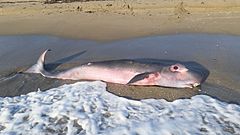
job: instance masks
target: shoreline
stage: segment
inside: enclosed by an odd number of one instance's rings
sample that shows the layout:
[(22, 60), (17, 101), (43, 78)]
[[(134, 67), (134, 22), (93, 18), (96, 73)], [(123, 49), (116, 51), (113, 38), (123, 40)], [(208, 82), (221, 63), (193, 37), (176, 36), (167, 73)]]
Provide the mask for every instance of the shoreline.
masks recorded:
[[(2, 3), (0, 9), (0, 35), (27, 35), (31, 34), (56, 36), (77, 39), (84, 39), (98, 41), (109, 41), (155, 35), (159, 35), (185, 33), (202, 33), (217, 34), (240, 35), (240, 27), (238, 27), (240, 23), (240, 2), (234, 2), (230, 0), (224, 3), (218, 0), (212, 0), (203, 4), (199, 1), (195, 2), (193, 0), (185, 1), (183, 3), (176, 1), (168, 2), (152, 0), (145, 2), (147, 1), (132, 2), (128, 0), (124, 2), (119, 0), (115, 1), (98, 1), (82, 2), (47, 4), (43, 4), (43, 0), (36, 0), (36, 2), (16, 3)], [(213, 8), (213, 3), (214, 1), (218, 3)], [(17, 2), (22, 0), (8, 0)]]
[(59, 86), (69, 82), (68, 81), (45, 78), (40, 75), (24, 74), (16, 74), (19, 72), (23, 71), (34, 64), (40, 55), (45, 49), (49, 48), (54, 51), (48, 54), (46, 61), (49, 67), (52, 65), (53, 69), (49, 68), (48, 71), (54, 72), (63, 71), (80, 65), (85, 63), (92, 62), (109, 60), (130, 59), (143, 59), (156, 61), (166, 60), (170, 60), (189, 63), (195, 62), (205, 67), (210, 71), (210, 73), (206, 81), (201, 85), (200, 90), (202, 91), (190, 90), (169, 89), (158, 87), (127, 87), (123, 85), (109, 84), (110, 92), (120, 96), (136, 99), (147, 98), (164, 98), (170, 101), (180, 98), (187, 98), (197, 94), (205, 94), (210, 95), (218, 99), (228, 102), (240, 103), (239, 99), (240, 93), (239, 86), (239, 64), (237, 58), (239, 58), (239, 48), (238, 44), (240, 40), (239, 36), (234, 37), (225, 35), (199, 35), (194, 34), (190, 35), (179, 35), (150, 37), (112, 42), (105, 42), (103, 43), (85, 40), (75, 40), (64, 38), (44, 36), (18, 36), (0, 37), (0, 57), (1, 55), (0, 63), (3, 63), (0, 69), (0, 82), (1, 96), (11, 96), (24, 94), (35, 91), (39, 88), (45, 90)]
[[(0, 3), (0, 36), (9, 35), (49, 35), (54, 37), (43, 36), (27, 37), (11, 37), (6, 40), (2, 37), (0, 55), (4, 59), (0, 60), (3, 64), (0, 69), (2, 72), (0, 76), (11, 78), (5, 82), (2, 82), (2, 89), (7, 90), (1, 94), (24, 94), (21, 90), (22, 80), (25, 79), (29, 88), (37, 84), (41, 85), (46, 83), (45, 87), (62, 85), (63, 83), (55, 80), (47, 81), (42, 78), (31, 79), (31, 76), (17, 76), (11, 79), (12, 75), (23, 68), (34, 64), (40, 53), (47, 48), (53, 49), (56, 53), (49, 54), (49, 58), (54, 62), (61, 58), (78, 55), (87, 50), (89, 51), (77, 59), (82, 62), (94, 60), (102, 60), (126, 58), (141, 58), (143, 57), (180, 60), (190, 59), (194, 61), (201, 62), (210, 68), (213, 73), (209, 78), (210, 84), (202, 85), (206, 92), (228, 101), (235, 101), (239, 103), (238, 97), (239, 93), (239, 85), (236, 83), (238, 78), (226, 78), (227, 73), (237, 74), (239, 73), (237, 61), (238, 55), (237, 49), (230, 49), (237, 46), (238, 39), (216, 37), (208, 38), (199, 37), (193, 38), (185, 35), (181, 38), (171, 37), (159, 39), (154, 37), (147, 42), (143, 39), (139, 41), (133, 42), (125, 39), (138, 38), (149, 36), (195, 33), (202, 33), (226, 35), (240, 35), (240, 1), (235, 4), (230, 4), (222, 5), (220, 0), (210, 0), (210, 2), (216, 2), (219, 7), (211, 7), (211, 3), (205, 3), (205, 7), (199, 7), (202, 1), (186, 0), (182, 3), (176, 0), (172, 0), (168, 3), (164, 5), (164, 0), (154, 0), (144, 1), (140, 0), (136, 3), (129, 0), (123, 1), (102, 1), (80, 2), (57, 4), (43, 4), (43, 0), (35, 0), (38, 2), (14, 3)], [(133, 88), (125, 93), (120, 93), (129, 88), (113, 85), (108, 85), (115, 90), (115, 94), (123, 94), (137, 98), (157, 96), (162, 97), (166, 96), (170, 99), (181, 98), (181, 93), (173, 92), (175, 93), (159, 92), (159, 89), (150, 89), (150, 91), (142, 91), (139, 96)], [(199, 92), (197, 91), (191, 93), (186, 91), (189, 97)], [(165, 50), (169, 47), (169, 53), (165, 54)], [(7, 0), (14, 2), (24, 0)], [(181, 49), (176, 47), (180, 45), (184, 46)], [(14, 89), (8, 91), (10, 85)], [(110, 42), (116, 40), (122, 40), (124, 41)], [(230, 3), (234, 0), (230, 0), (225, 3)], [(230, 67), (223, 68), (226, 64)], [(211, 82), (218, 85), (212, 85)], [(27, 93), (30, 91), (23, 91)]]

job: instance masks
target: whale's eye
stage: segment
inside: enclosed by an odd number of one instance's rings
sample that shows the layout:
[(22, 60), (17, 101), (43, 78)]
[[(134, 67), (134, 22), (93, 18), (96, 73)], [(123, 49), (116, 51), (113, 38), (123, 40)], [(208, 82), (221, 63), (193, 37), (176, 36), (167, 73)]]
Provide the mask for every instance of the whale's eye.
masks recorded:
[(188, 70), (184, 65), (180, 64), (176, 63), (178, 64), (171, 65), (169, 69), (170, 69), (171, 72), (183, 73), (184, 72), (188, 71)]
[(173, 69), (176, 70), (180, 67), (177, 66), (174, 66)]

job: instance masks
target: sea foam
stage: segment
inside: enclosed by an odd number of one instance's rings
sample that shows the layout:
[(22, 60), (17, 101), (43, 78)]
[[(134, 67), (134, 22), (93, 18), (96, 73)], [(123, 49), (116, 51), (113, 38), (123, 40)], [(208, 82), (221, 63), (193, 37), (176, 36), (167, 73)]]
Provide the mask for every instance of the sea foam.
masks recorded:
[(203, 95), (199, 95), (195, 96), (190, 99), (180, 99), (173, 102), (168, 102), (162, 99), (158, 100), (154, 99), (150, 99), (138, 101), (128, 99), (114, 95), (106, 91), (106, 84), (99, 81), (93, 82), (79, 82), (74, 84), (66, 85), (43, 92), (39, 91), (16, 97), (12, 97), (0, 98), (0, 134), (66, 134), (71, 135), (75, 134), (92, 135), (98, 134), (121, 135), (125, 134), (130, 135), (157, 135), (162, 134), (166, 135), (177, 134), (221, 134), (225, 135), (232, 134), (240, 134), (240, 106), (219, 101), (211, 97)]

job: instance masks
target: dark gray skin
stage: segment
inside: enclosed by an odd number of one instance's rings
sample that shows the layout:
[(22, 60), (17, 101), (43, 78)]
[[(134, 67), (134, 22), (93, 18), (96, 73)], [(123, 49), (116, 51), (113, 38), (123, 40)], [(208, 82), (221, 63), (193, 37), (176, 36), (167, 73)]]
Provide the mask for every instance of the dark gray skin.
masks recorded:
[(187, 69), (184, 65), (177, 63), (169, 66), (157, 64), (148, 64), (131, 60), (117, 60), (97, 62), (88, 63), (65, 71), (57, 74), (52, 74), (44, 70), (44, 65), (45, 57), (47, 49), (40, 57), (37, 63), (27, 70), (26, 73), (39, 73), (46, 77), (53, 78), (61, 79), (80, 80), (99, 80), (107, 82), (122, 84), (133, 85), (139, 85), (152, 86), (150, 85), (159, 86), (169, 87), (184, 88), (192, 88), (198, 86), (202, 81), (203, 77), (200, 75)]

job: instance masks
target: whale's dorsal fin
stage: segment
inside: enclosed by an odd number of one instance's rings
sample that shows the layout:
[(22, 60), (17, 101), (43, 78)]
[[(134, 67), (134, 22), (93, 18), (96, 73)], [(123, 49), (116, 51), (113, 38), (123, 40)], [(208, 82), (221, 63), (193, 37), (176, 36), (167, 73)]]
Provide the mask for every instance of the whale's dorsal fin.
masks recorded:
[(24, 72), (25, 73), (39, 73), (43, 75), (44, 76), (46, 75), (42, 74), (46, 72), (44, 68), (45, 62), (45, 57), (47, 52), (52, 50), (48, 49), (44, 51), (39, 58), (36, 64), (35, 64)]

